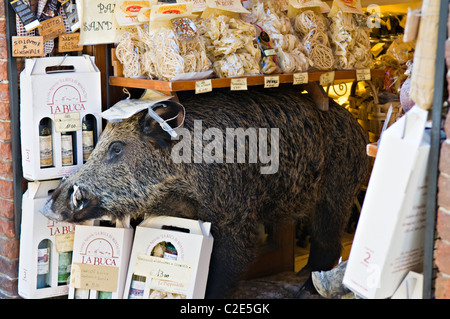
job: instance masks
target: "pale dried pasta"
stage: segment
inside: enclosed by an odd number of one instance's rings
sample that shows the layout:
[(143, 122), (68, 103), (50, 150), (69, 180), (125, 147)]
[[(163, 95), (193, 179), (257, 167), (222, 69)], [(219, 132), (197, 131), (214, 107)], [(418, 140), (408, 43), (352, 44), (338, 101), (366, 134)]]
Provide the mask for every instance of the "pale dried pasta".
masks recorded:
[(333, 55), (328, 38), (327, 31), (327, 25), (325, 17), (321, 13), (311, 10), (303, 10), (294, 19), (294, 29), (301, 39), (306, 52), (312, 66), (320, 70), (326, 70), (333, 69), (335, 64)]
[(207, 56), (213, 63), (213, 69), (217, 76), (222, 77), (227, 77), (256, 74), (260, 74), (259, 63), (261, 58), (261, 54), (255, 43), (255, 31), (254, 26), (240, 19), (231, 17), (224, 15), (217, 15), (203, 19), (198, 22), (199, 26), (197, 30), (204, 41)]
[(276, 60), (279, 65), (275, 65), (274, 61), (267, 57), (263, 58), (261, 73), (266, 74), (272, 74), (280, 71), (283, 73), (290, 73), (306, 71), (309, 68), (310, 62), (306, 55), (303, 45), (299, 39), (294, 33), (290, 20), (283, 9), (286, 5), (281, 0), (269, 1), (254, 0), (251, 10), (251, 20), (265, 31), (273, 42), (276, 52)]
[(145, 72), (143, 63), (145, 51), (145, 48), (143, 44), (140, 40), (139, 35), (136, 31), (128, 31), (123, 33), (116, 48), (116, 56), (119, 61), (123, 66), (123, 73), (125, 77), (141, 77), (145, 75)]
[(373, 60), (370, 51), (369, 29), (360, 26), (359, 28), (352, 13), (344, 13), (339, 10), (331, 19), (331, 23), (328, 31), (332, 49), (333, 49), (335, 61), (335, 67), (340, 69), (355, 68), (369, 68), (372, 64)]
[[(197, 36), (189, 40), (179, 40), (172, 29), (163, 27), (155, 30), (149, 30), (145, 27), (137, 26), (135, 34), (124, 34), (120, 40), (116, 48), (116, 54), (119, 60), (124, 65), (124, 77), (130, 77), (137, 73), (152, 78), (164, 80), (170, 80), (179, 74), (183, 73), (207, 71), (213, 67), (207, 56), (205, 46), (201, 38)], [(132, 49), (139, 53), (139, 57), (132, 59), (127, 55), (133, 54)], [(139, 50), (134, 50), (137, 46)]]

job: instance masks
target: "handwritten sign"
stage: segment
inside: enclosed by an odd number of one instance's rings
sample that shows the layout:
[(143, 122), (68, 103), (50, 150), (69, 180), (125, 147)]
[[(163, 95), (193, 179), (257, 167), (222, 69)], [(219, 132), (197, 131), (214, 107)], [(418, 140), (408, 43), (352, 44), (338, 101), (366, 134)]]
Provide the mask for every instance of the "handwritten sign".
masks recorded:
[(265, 77), (264, 78), (264, 88), (269, 88), (278, 87), (279, 85), (279, 76), (267, 76)]
[(45, 52), (44, 51), (44, 42), (42, 36), (12, 36), (12, 55), (15, 57), (37, 57), (44, 56)]
[(212, 84), (211, 79), (207, 79), (207, 80), (196, 81), (195, 86), (195, 93), (198, 94), (202, 93), (211, 92), (212, 90)]
[(245, 90), (249, 89), (247, 87), (247, 78), (232, 78), (230, 84), (230, 90), (232, 91)]
[(59, 15), (55, 17), (41, 22), (39, 28), (38, 26), (39, 32), (39, 34), (43, 36), (44, 38), (44, 42), (51, 40), (57, 37), (61, 34), (62, 34), (66, 33), (64, 23), (61, 15)]
[(146, 277), (147, 278), (151, 278), (150, 288), (182, 294), (186, 294), (189, 286), (192, 268), (190, 264), (175, 260), (171, 260), (142, 254), (138, 254), (134, 270), (134, 274)]
[(59, 34), (58, 43), (58, 51), (61, 52), (66, 52), (79, 51), (83, 50), (83, 46), (79, 44), (78, 46), (80, 33), (71, 33), (67, 34), (68, 33), (60, 35)]
[(61, 234), (55, 235), (55, 247), (58, 253), (64, 252), (73, 251), (74, 232), (69, 232), (71, 233)]
[(81, 126), (80, 113), (78, 112), (71, 112), (67, 113), (57, 113), (54, 115), (55, 127), (55, 131), (58, 132), (65, 132), (76, 131), (81, 130)]
[(116, 24), (114, 16), (115, 4), (116, 0), (91, 0), (87, 1), (83, 1), (82, 8), (79, 13), (80, 13), (82, 23), (80, 29), (80, 45), (90, 45), (108, 43), (113, 43), (116, 39)]
[(335, 76), (335, 72), (333, 71), (329, 72), (327, 72), (320, 75), (320, 85), (328, 85), (333, 83), (334, 81)]
[(117, 288), (119, 269), (118, 267), (108, 266), (103, 266), (86, 264), (78, 263), (73, 263), (72, 266), (70, 281), (70, 287), (77, 289), (91, 289), (100, 291), (111, 292), (116, 292)]
[(309, 79), (307, 71), (302, 73), (294, 73), (293, 76), (293, 85), (303, 84), (307, 84)]
[(370, 69), (357, 69), (356, 72), (356, 80), (359, 81), (371, 80), (371, 73)]

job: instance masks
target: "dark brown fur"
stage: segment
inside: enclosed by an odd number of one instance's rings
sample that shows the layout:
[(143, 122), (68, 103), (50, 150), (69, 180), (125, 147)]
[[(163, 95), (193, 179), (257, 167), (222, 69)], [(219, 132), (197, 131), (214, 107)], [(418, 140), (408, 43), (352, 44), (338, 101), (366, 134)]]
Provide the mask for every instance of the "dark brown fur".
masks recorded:
[[(180, 94), (180, 101), (186, 108), (185, 128), (193, 130), (193, 120), (203, 120), (203, 129), (215, 127), (225, 132), (225, 128), (280, 128), (279, 170), (276, 174), (262, 175), (259, 168), (262, 164), (205, 164), (174, 164), (171, 158), (171, 142), (167, 140), (168, 135), (143, 112), (119, 123), (108, 123), (97, 146), (86, 164), (75, 174), (67, 179), (54, 193), (47, 206), (46, 215), (52, 218), (75, 222), (107, 215), (120, 219), (125, 216), (168, 215), (211, 221), (214, 240), (207, 291), (207, 297), (221, 297), (233, 286), (236, 280), (254, 259), (258, 223), (278, 223), (281, 218), (309, 219), (311, 223), (311, 253), (306, 270), (330, 270), (341, 252), (340, 240), (350, 212), (353, 201), (368, 173), (369, 163), (365, 150), (367, 140), (364, 132), (347, 110), (330, 100), (329, 111), (320, 111), (309, 98), (296, 87), (289, 86), (281, 89), (254, 88), (243, 92), (231, 92), (224, 90), (200, 95)], [(74, 183), (79, 186), (83, 196), (83, 209), (77, 211), (70, 199)]]

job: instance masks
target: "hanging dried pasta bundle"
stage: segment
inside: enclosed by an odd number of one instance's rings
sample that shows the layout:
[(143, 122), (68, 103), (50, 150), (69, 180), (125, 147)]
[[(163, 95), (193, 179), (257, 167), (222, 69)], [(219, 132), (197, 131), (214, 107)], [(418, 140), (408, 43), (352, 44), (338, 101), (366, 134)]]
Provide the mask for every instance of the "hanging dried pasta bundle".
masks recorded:
[(370, 52), (370, 48), (369, 29), (358, 25), (356, 21), (353, 13), (345, 13), (340, 10), (331, 18), (331, 23), (329, 29), (329, 36), (334, 54), (335, 62), (335, 67), (339, 69), (356, 68), (369, 68), (372, 64), (372, 56)]
[(123, 33), (120, 38), (116, 47), (116, 56), (119, 61), (123, 66), (123, 72), (124, 76), (132, 78), (145, 76), (146, 74), (143, 63), (144, 56), (146, 49), (143, 43), (141, 42), (139, 34), (136, 29), (130, 29), (132, 30)]
[(300, 13), (294, 18), (294, 30), (302, 40), (303, 45), (309, 58), (311, 61), (312, 66), (320, 70), (329, 70), (334, 68), (334, 58), (328, 38), (327, 31), (327, 20), (320, 12), (310, 9), (298, 12)]
[(276, 65), (267, 56), (263, 57), (262, 70), (262, 74), (269, 74), (281, 71), (283, 73), (291, 73), (305, 71), (309, 68), (310, 62), (306, 55), (306, 52), (302, 44), (296, 35), (294, 35), (291, 23), (283, 7), (287, 5), (280, 0), (272, 1), (256, 0), (253, 4), (251, 11), (251, 21), (267, 33), (274, 45), (274, 49), (276, 53)]
[(259, 60), (262, 58), (260, 52), (255, 43), (255, 31), (254, 26), (238, 18), (231, 17), (226, 15), (214, 15), (209, 17), (201, 19), (198, 23), (197, 31), (204, 41), (208, 58), (213, 62), (213, 69), (217, 76), (222, 77), (227, 77), (256, 74), (260, 74), (259, 65)]

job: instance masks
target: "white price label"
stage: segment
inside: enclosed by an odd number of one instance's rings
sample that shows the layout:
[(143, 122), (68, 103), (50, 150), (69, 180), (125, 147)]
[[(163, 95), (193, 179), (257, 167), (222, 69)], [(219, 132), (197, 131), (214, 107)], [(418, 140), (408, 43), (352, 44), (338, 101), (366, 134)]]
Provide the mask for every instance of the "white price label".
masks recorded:
[(72, 112), (68, 113), (57, 113), (54, 115), (55, 127), (55, 131), (59, 133), (62, 132), (68, 132), (81, 130), (81, 126), (80, 113), (78, 112)]
[(327, 72), (320, 75), (320, 85), (328, 85), (333, 83), (334, 81), (335, 76), (335, 72), (333, 71), (329, 72)]
[(202, 93), (211, 92), (212, 90), (212, 84), (211, 79), (206, 79), (208, 80), (204, 80), (196, 81), (195, 86), (195, 93), (198, 94)]
[(232, 80), (231, 78), (230, 89), (232, 91), (245, 90), (249, 89), (247, 87), (247, 78), (233, 78)]
[(279, 76), (267, 76), (265, 77), (264, 78), (264, 88), (269, 88), (278, 87), (279, 85)]
[(294, 73), (293, 76), (293, 83), (294, 85), (301, 84), (307, 84), (309, 80), (308, 79), (308, 73), (306, 72), (302, 72), (304, 73)]
[(359, 81), (371, 80), (371, 73), (370, 69), (357, 69), (356, 72), (356, 80)]

